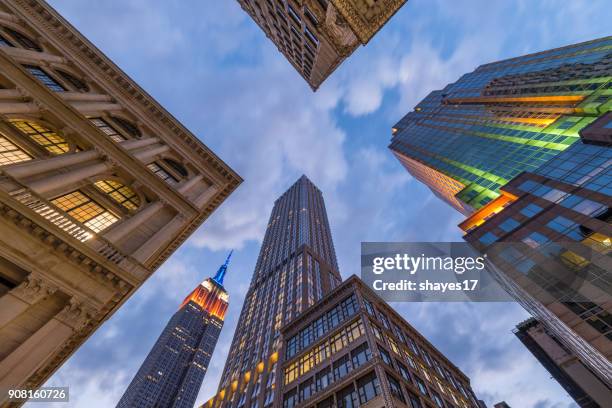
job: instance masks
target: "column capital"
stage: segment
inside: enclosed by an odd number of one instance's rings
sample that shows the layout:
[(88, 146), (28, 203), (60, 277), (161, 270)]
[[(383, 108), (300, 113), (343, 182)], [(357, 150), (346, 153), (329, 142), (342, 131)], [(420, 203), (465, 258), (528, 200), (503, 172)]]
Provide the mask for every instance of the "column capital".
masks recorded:
[(56, 318), (72, 328), (76, 332), (80, 331), (92, 318), (95, 313), (95, 310), (87, 305), (82, 301), (75, 297), (72, 297), (69, 302), (55, 317)]
[(32, 272), (28, 276), (22, 283), (10, 291), (11, 294), (27, 303), (33, 304), (46, 297), (54, 293), (58, 289), (53, 285), (49, 284), (40, 274)]

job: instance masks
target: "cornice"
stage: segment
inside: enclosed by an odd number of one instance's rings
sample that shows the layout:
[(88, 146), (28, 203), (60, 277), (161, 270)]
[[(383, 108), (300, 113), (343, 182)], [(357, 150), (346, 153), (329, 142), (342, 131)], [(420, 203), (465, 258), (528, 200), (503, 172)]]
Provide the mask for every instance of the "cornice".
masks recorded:
[[(75, 28), (44, 1), (30, 0), (12, 0), (8, 5), (19, 14), (21, 18), (32, 23), (35, 28), (45, 27), (42, 31), (46, 34), (54, 34), (57, 48), (65, 50), (67, 54), (86, 62), (96, 69), (96, 74), (105, 78), (104, 84), (113, 88), (114, 91), (127, 99), (170, 132), (185, 143), (185, 154), (196, 154), (211, 167), (227, 182), (236, 186), (243, 181), (241, 177), (215, 154), (156, 101), (79, 32)], [(209, 169), (202, 168), (203, 172), (207, 173)]]
[[(367, 44), (369, 41), (399, 9), (407, 0), (380, 0), (376, 6), (370, 6), (366, 0), (331, 0), (331, 2), (346, 20), (363, 45)], [(380, 11), (372, 16), (372, 18), (367, 18), (368, 9), (374, 9), (378, 8)]]

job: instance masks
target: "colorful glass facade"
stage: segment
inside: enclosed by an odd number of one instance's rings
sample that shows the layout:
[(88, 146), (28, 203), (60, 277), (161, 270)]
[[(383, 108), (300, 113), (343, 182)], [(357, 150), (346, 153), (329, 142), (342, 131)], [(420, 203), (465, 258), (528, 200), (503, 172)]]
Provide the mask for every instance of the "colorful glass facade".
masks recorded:
[[(523, 171), (534, 171), (578, 140), (578, 132), (612, 107), (612, 36), (596, 40), (483, 65), (443, 89), (431, 93), (394, 126), (390, 148), (410, 173), (430, 187), (436, 194), (466, 216), (500, 196), (500, 188)], [(453, 179), (452, 183), (416, 170), (415, 166), (407, 165), (407, 158)]]
[(224, 316), (228, 306), (228, 295), (223, 285), (223, 279), (230, 257), (220, 268), (215, 277), (206, 279), (186, 297), (179, 309), (170, 320), (117, 405), (118, 408), (154, 408), (158, 407), (189, 408), (193, 407), (208, 367), (213, 352), (223, 325)]

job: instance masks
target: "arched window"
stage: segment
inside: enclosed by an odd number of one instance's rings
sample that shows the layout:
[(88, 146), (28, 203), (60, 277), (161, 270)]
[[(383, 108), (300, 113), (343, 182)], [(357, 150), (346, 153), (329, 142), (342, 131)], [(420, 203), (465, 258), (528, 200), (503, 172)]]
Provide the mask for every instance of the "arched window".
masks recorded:
[(131, 122), (125, 119), (118, 117), (113, 117), (112, 119), (123, 129), (129, 134), (132, 136), (136, 137), (140, 137), (142, 134), (138, 127)]
[(16, 163), (24, 161), (30, 160), (33, 158), (30, 156), (9, 140), (0, 133), (0, 166)]
[(58, 135), (53, 131), (35, 122), (20, 120), (10, 120), (11, 124), (21, 132), (31, 138), (35, 142), (51, 153), (57, 155), (68, 152), (70, 149), (68, 142), (62, 137)]
[(31, 65), (24, 65), (24, 68), (29, 71), (32, 75), (44, 85), (52, 91), (57, 92), (63, 92), (67, 90), (45, 71), (39, 67)]
[(43, 51), (39, 44), (38, 44), (33, 40), (27, 36), (19, 32), (9, 28), (4, 27), (5, 33), (7, 33), (20, 45), (24, 48), (35, 51), (41, 52)]
[(136, 210), (140, 205), (140, 199), (137, 195), (131, 188), (113, 180), (102, 180), (94, 183), (95, 186), (101, 191), (128, 210), (132, 211)]
[(97, 233), (105, 229), (117, 221), (119, 218), (96, 202), (84, 193), (78, 190), (56, 198), (50, 201), (59, 208), (92, 230)]
[(66, 72), (60, 70), (56, 70), (57, 74), (68, 83), (74, 87), (76, 89), (83, 92), (89, 92), (90, 88), (89, 87), (86, 83), (72, 75)]

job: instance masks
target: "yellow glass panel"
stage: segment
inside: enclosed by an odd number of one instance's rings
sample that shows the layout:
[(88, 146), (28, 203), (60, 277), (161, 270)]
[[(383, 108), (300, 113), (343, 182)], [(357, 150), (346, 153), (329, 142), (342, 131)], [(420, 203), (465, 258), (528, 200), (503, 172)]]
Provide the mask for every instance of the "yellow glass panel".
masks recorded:
[(136, 210), (140, 204), (140, 199), (131, 188), (122, 184), (112, 180), (102, 180), (95, 183), (94, 184), (97, 188), (108, 195), (112, 199), (130, 211)]
[(35, 122), (18, 120), (11, 120), (12, 125), (18, 129), (21, 132), (27, 135), (35, 142), (51, 153), (56, 154), (62, 154), (69, 151), (69, 146), (66, 140), (52, 131)]
[(57, 198), (51, 201), (58, 207), (66, 212), (86, 202), (90, 201), (89, 197), (86, 196), (79, 191), (76, 191)]
[(32, 159), (28, 154), (23, 151), (3, 136), (0, 136), (0, 166), (26, 161)]
[(81, 222), (85, 222), (90, 220), (105, 211), (104, 209), (94, 202), (90, 201), (90, 202), (84, 204), (74, 209), (67, 212), (76, 219)]
[(107, 211), (93, 218), (84, 224), (97, 233), (105, 229), (117, 221), (119, 219), (111, 213)]

